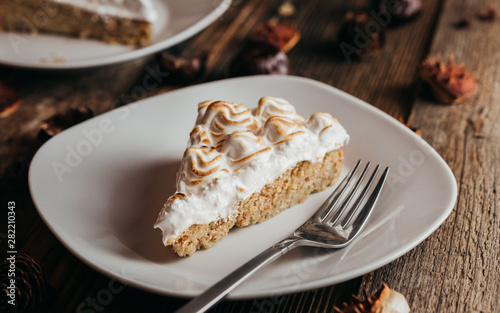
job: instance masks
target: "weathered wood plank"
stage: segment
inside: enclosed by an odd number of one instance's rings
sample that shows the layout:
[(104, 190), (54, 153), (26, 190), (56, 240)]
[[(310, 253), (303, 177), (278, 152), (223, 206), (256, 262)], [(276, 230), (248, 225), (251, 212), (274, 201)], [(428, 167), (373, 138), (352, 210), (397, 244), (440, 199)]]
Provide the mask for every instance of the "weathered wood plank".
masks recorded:
[[(446, 1), (429, 54), (455, 55), (457, 62), (464, 62), (470, 71), (476, 71), (480, 82), (479, 93), (471, 99), (457, 105), (439, 105), (428, 93), (428, 88), (423, 87), (412, 111), (411, 123), (422, 130), (423, 136), (441, 155), (450, 166), (456, 177), (459, 189), (459, 196), (454, 210), (442, 226), (428, 239), (407, 255), (365, 278), (364, 284), (373, 291), (383, 280), (407, 295), (413, 312), (496, 312), (500, 304), (498, 289), (500, 282), (500, 271), (498, 265), (500, 253), (498, 180), (500, 172), (500, 129), (498, 121), (500, 116), (500, 38), (497, 34), (500, 29), (499, 22), (481, 22), (476, 16), (480, 10), (490, 5), (491, 1)], [(470, 16), (472, 22), (470, 28), (458, 30), (453, 26), (462, 16)], [(480, 130), (471, 128), (471, 124), (482, 122), (484, 126)]]

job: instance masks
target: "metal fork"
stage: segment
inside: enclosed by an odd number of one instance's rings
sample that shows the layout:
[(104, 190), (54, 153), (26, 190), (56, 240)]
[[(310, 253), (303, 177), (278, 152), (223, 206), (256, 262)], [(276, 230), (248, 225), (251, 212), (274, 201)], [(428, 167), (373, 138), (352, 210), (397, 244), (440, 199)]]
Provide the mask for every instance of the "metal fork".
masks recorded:
[[(326, 248), (343, 248), (350, 244), (362, 229), (378, 199), (389, 171), (389, 166), (385, 169), (378, 182), (369, 195), (368, 199), (364, 201), (376, 176), (380, 166), (376, 166), (374, 171), (364, 186), (363, 190), (359, 191), (370, 166), (369, 161), (357, 179), (354, 183), (355, 175), (361, 163), (361, 159), (342, 181), (339, 185), (313, 216), (295, 231), (292, 235), (269, 248), (237, 269), (196, 298), (192, 300), (176, 312), (183, 313), (204, 312), (218, 302), (243, 281), (259, 269), (296, 247), (303, 246), (310, 246)], [(360, 210), (361, 204), (364, 204)]]

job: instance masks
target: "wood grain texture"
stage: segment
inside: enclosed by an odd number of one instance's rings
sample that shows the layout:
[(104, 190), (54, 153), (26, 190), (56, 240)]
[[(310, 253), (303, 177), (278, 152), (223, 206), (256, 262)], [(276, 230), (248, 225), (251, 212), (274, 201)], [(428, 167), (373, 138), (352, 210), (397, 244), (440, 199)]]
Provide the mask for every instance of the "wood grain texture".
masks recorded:
[[(498, 121), (500, 114), (500, 37), (491, 35), (499, 31), (500, 23), (481, 22), (477, 17), (478, 12), (489, 5), (492, 1), (446, 1), (428, 55), (442, 54), (445, 58), (454, 53), (457, 63), (465, 63), (469, 71), (475, 72), (480, 81), (479, 91), (476, 96), (457, 105), (444, 105), (435, 102), (427, 86), (422, 86), (412, 110), (410, 123), (422, 130), (423, 136), (440, 154), (450, 166), (457, 180), (459, 194), (455, 208), (443, 225), (422, 244), (398, 260), (363, 278), (363, 285), (373, 292), (383, 280), (407, 296), (413, 312), (497, 312), (500, 305), (498, 289), (500, 285), (500, 271), (498, 264), (500, 257), (499, 210), (500, 198), (498, 193), (500, 172), (500, 125)], [(470, 16), (472, 22), (469, 28), (458, 30), (453, 26), (463, 16)]]
[[(498, 288), (500, 281), (498, 262), (500, 258), (499, 209), (500, 109), (500, 21), (490, 23), (478, 21), (476, 13), (492, 1), (467, 0), (424, 1), (424, 10), (416, 19), (400, 27), (387, 29), (387, 43), (379, 55), (349, 64), (339, 52), (337, 36), (345, 11), (372, 10), (369, 0), (337, 1), (311, 0), (293, 2), (298, 10), (292, 19), (300, 30), (302, 38), (289, 54), (292, 74), (322, 81), (362, 99), (395, 117), (402, 117), (423, 130), (423, 136), (443, 157), (450, 166), (459, 184), (459, 197), (455, 208), (448, 219), (434, 234), (412, 251), (379, 270), (341, 284), (300, 293), (243, 301), (222, 301), (211, 312), (225, 313), (240, 312), (280, 313), (291, 312), (334, 312), (333, 306), (350, 300), (351, 294), (362, 296), (364, 289), (372, 293), (385, 282), (406, 296), (413, 312), (496, 312), (500, 306)], [(7, 118), (0, 119), (0, 201), (16, 201), (18, 209), (18, 240), (22, 245), (18, 252), (27, 252), (44, 266), (55, 295), (38, 312), (83, 312), (92, 308), (91, 303), (111, 289), (115, 291), (106, 305), (94, 304), (93, 312), (173, 312), (187, 300), (153, 294), (124, 285), (97, 272), (73, 256), (52, 234), (37, 214), (28, 192), (26, 182), (26, 167), (41, 144), (36, 137), (41, 121), (70, 107), (89, 106), (98, 114), (128, 102), (183, 87), (163, 81), (145, 93), (137, 92), (149, 70), (157, 68), (158, 59), (154, 56), (119, 65), (67, 73), (51, 73), (0, 68), (0, 79), (17, 87), (22, 97), (21, 109)], [(273, 17), (283, 0), (234, 0), (228, 11), (218, 20), (197, 36), (169, 50), (187, 58), (208, 50), (207, 71), (195, 84), (230, 77), (228, 69), (231, 60), (259, 24)], [(417, 76), (417, 65), (428, 53), (448, 55), (454, 53), (458, 62), (465, 62), (468, 69), (476, 71), (480, 82), (480, 91), (475, 97), (461, 104), (450, 106), (436, 104)], [(458, 30), (453, 26), (462, 15), (469, 15), (473, 23), (470, 28)], [(6, 211), (2, 208), (2, 221)], [(4, 233), (4, 222), (0, 232)]]

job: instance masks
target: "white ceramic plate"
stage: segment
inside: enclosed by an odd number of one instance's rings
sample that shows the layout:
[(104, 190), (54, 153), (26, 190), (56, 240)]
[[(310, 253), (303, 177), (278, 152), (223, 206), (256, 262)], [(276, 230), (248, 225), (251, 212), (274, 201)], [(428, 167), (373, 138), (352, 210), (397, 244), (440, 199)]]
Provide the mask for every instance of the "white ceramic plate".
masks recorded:
[[(72, 38), (58, 35), (41, 33), (34, 36), (21, 33), (9, 32), (0, 32), (0, 64), (20, 67), (42, 69), (73, 69), (100, 66), (127, 61), (152, 54), (172, 46), (192, 36), (208, 26), (223, 14), (230, 6), (232, 0), (152, 0), (153, 5), (157, 12), (158, 18), (154, 25), (153, 43), (147, 47), (137, 48), (121, 45), (111, 45), (97, 40)], [(44, 19), (40, 19), (38, 22), (42, 23)]]
[(175, 175), (197, 113), (197, 103), (207, 99), (217, 99), (244, 103), (255, 107), (260, 97), (268, 95), (288, 98), (304, 117), (318, 111), (329, 112), (339, 120), (351, 135), (351, 140), (345, 151), (345, 173), (360, 158), (390, 166), (391, 174), (365, 230), (355, 243), (343, 250), (329, 251), (312, 248), (298, 248), (259, 271), (230, 294), (231, 298), (265, 297), (326, 286), (354, 278), (380, 267), (409, 251), (433, 232), (445, 219), (453, 208), (457, 193), (455, 178), (446, 163), (427, 143), (393, 118), (365, 103), (328, 85), (304, 78), (284, 76), (258, 76), (218, 81), (167, 93), (101, 115), (67, 130), (56, 136), (39, 149), (30, 166), (29, 179), (32, 196), (42, 218), (63, 244), (82, 260), (104, 273), (141, 288), (160, 293), (188, 297), (196, 295), (266, 248), (289, 235), (313, 213), (333, 189), (313, 195), (306, 201), (261, 224), (233, 231), (210, 249), (199, 251), (189, 258), (179, 258), (161, 244), (160, 232), (152, 227), (164, 201), (174, 192)]

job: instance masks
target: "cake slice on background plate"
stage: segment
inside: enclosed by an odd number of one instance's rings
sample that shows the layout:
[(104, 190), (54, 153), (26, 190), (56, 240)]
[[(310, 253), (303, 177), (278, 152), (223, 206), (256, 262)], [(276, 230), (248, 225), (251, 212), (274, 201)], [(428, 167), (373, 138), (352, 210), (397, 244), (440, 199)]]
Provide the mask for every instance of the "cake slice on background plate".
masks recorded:
[(158, 16), (150, 0), (47, 0), (43, 1), (35, 0), (4, 0), (0, 8), (0, 29), (7, 31), (15, 31), (31, 35), (41, 32), (48, 32), (84, 38), (93, 38), (109, 43), (114, 43), (137, 46), (145, 46), (151, 44), (153, 35), (152, 26)]
[(222, 237), (235, 225), (241, 227), (265, 221), (291, 206), (305, 201), (311, 193), (324, 190), (338, 179), (342, 168), (343, 153), (342, 148), (350, 140), (346, 130), (329, 113), (315, 113), (307, 119), (296, 113), (295, 107), (284, 99), (265, 96), (259, 100), (258, 107), (251, 110), (240, 104), (212, 100), (199, 103), (197, 120), (177, 174), (177, 192), (169, 198), (163, 207), (154, 226), (162, 230), (163, 242), (166, 246), (171, 246), (179, 256), (189, 256), (201, 248), (209, 248)]

